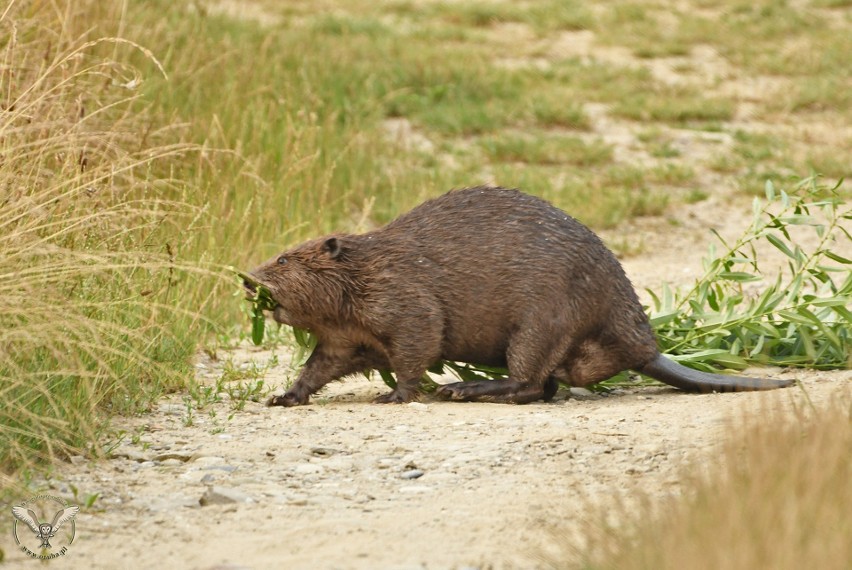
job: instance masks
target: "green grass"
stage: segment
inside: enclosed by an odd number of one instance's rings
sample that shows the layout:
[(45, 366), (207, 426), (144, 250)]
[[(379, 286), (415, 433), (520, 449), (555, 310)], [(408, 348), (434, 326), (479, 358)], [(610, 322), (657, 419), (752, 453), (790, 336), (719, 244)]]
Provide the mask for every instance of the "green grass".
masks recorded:
[[(832, 11), (774, 1), (698, 2), (676, 9), (647, 1), (611, 1), (592, 9), (579, 2), (374, 3), (360, 0), (322, 4), (248, 0), (274, 16), (268, 23), (225, 17), (210, 6), (154, 0), (126, 4), (59, 0), (51, 11), (16, 2), (0, 20), (0, 146), (0, 272), (2, 276), (0, 375), (6, 406), (0, 427), (0, 465), (5, 473), (73, 453), (94, 452), (111, 414), (137, 412), (164, 391), (188, 386), (193, 351), (213, 337), (223, 344), (240, 340), (233, 330), (247, 322), (230, 277), (214, 268), (230, 265), (247, 269), (284, 247), (318, 233), (367, 229), (384, 223), (424, 199), (451, 188), (493, 181), (544, 196), (594, 228), (614, 227), (632, 216), (662, 215), (670, 203), (695, 200), (731, 188), (761, 194), (767, 176), (781, 182), (817, 171), (833, 179), (848, 175), (852, 146), (834, 128), (852, 118), (844, 77), (850, 76), (850, 18), (844, 2), (821, 3)], [(776, 98), (756, 90), (748, 94), (748, 117), (771, 122), (772, 129), (745, 129), (734, 122), (745, 101), (720, 88), (720, 81), (768, 74), (791, 82)], [(716, 130), (732, 139), (706, 159), (673, 142), (700, 130)], [(702, 82), (702, 66), (688, 58), (698, 46), (711, 46), (731, 69), (714, 84)], [(683, 83), (661, 83), (649, 66), (657, 57), (679, 57)], [(430, 145), (406, 144), (387, 135), (387, 120), (402, 121)], [(571, 52), (576, 31), (596, 36), (588, 55)], [(651, 160), (636, 165), (634, 150)]]
[[(3, 60), (17, 64), (1, 68), (0, 81), (3, 87), (0, 132), (3, 155), (14, 159), (0, 161), (0, 186), (4, 187), (0, 224), (0, 383), (4, 404), (0, 416), (0, 465), (6, 473), (53, 458), (82, 453), (98, 454), (107, 413), (136, 411), (165, 390), (179, 389), (191, 373), (190, 361), (198, 340), (192, 329), (204, 325), (193, 275), (205, 275), (200, 263), (186, 263), (177, 235), (191, 236), (197, 229), (198, 210), (177, 198), (185, 183), (153, 175), (154, 171), (194, 150), (191, 144), (168, 142), (168, 131), (153, 134), (146, 130), (146, 113), (135, 111), (134, 94), (122, 86), (133, 80), (132, 71), (90, 53), (99, 49), (141, 52), (139, 46), (110, 40), (86, 43), (86, 37), (57, 41), (45, 32), (54, 22), (46, 20), (18, 20), (16, 34), (3, 46)], [(73, 31), (77, 14), (69, 11), (63, 22)]]
[(619, 115), (632, 120), (647, 122), (656, 122), (680, 124), (693, 123), (710, 123), (722, 121), (728, 121), (733, 118), (734, 106), (730, 100), (715, 98), (708, 98), (687, 90), (664, 88), (659, 88), (649, 93), (644, 92), (631, 95), (616, 104), (614, 111)]
[(501, 137), (480, 138), (480, 143), (489, 159), (496, 162), (518, 162), (583, 167), (598, 165), (612, 162), (612, 148), (601, 141), (586, 142), (579, 137), (550, 135), (535, 137), (529, 137), (514, 135), (505, 135)]

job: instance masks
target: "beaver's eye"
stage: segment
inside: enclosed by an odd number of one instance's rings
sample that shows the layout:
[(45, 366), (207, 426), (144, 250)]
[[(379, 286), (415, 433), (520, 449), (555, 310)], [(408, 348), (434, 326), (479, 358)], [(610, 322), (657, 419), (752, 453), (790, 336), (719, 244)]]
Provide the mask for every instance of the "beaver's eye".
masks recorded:
[(286, 257), (284, 256), (282, 256), (277, 259), (277, 262), (279, 265), (283, 265), (287, 264), (288, 261)]

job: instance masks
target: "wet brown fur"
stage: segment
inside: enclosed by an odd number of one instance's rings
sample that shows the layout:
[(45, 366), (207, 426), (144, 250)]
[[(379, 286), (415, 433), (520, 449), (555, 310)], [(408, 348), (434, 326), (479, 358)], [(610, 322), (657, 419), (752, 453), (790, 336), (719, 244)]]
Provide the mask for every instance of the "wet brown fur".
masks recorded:
[(380, 229), (361, 235), (338, 234), (309, 241), (279, 255), (251, 272), (258, 281), (268, 287), (278, 306), (273, 313), (277, 321), (309, 330), (318, 338), (317, 346), (290, 391), (270, 399), (269, 405), (297, 406), (331, 380), (369, 369), (390, 369), (397, 375), (397, 388), (377, 400), (381, 402), (405, 402), (417, 399), (419, 380), (429, 366), (443, 359), (509, 368), (509, 379), (444, 385), (437, 394), (445, 399), (523, 403), (552, 397), (559, 381), (576, 387), (596, 383), (626, 369), (638, 370), (684, 389), (725, 391), (776, 388), (784, 383), (700, 373), (676, 364), (659, 355), (651, 326), (632, 287), (618, 261), (593, 232), (563, 212), (544, 201), (518, 191), (491, 187), (476, 187), (451, 192), (424, 203)]

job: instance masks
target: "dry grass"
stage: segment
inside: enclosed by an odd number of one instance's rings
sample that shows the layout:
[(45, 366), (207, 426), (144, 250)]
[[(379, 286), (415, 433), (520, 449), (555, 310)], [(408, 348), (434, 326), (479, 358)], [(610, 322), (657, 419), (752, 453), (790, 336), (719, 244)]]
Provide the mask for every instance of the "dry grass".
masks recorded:
[(621, 519), (627, 523), (615, 526), (602, 522), (587, 533), (587, 545), (565, 556), (566, 560), (547, 560), (548, 565), (555, 568), (576, 567), (599, 569), (686, 569), (703, 570), (770, 568), (774, 570), (798, 570), (802, 568), (846, 569), (852, 555), (852, 400), (846, 394), (826, 410), (799, 409), (793, 414), (781, 414), (778, 409), (739, 422), (741, 429), (734, 431), (719, 457), (708, 457), (703, 469), (696, 465), (689, 468), (684, 488), (691, 490), (686, 496), (660, 504), (647, 497), (640, 500), (638, 509), (628, 512), (618, 511), (601, 514), (601, 520)]
[[(0, 247), (0, 400), (0, 468), (9, 475), (52, 457), (97, 451), (106, 410), (132, 410), (148, 395), (182, 383), (196, 339), (187, 333), (197, 318), (174, 302), (186, 264), (178, 259), (178, 231), (191, 232), (194, 210), (174, 198), (174, 181), (154, 175), (162, 162), (186, 153), (192, 146), (159, 144), (163, 133), (151, 132), (145, 113), (137, 110), (135, 88), (141, 79), (134, 70), (98, 53), (133, 49), (156, 62), (147, 50), (119, 38), (73, 35), (83, 25), (71, 5), (36, 6), (10, 4), (0, 20), (4, 42), (0, 56)], [(86, 2), (72, 4), (78, 10), (91, 14)], [(18, 477), (7, 477), (2, 484), (21, 483)]]

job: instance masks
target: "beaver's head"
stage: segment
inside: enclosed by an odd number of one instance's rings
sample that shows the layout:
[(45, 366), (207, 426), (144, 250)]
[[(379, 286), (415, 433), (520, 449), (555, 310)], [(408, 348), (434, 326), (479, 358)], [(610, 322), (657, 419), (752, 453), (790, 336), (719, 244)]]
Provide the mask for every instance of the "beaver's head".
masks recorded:
[[(278, 322), (315, 332), (327, 326), (350, 319), (352, 298), (355, 293), (355, 273), (349, 253), (349, 237), (337, 235), (312, 240), (279, 254), (250, 272), (249, 277), (268, 289), (274, 302), (273, 317)], [(246, 278), (244, 284), (248, 298), (254, 299), (257, 294), (256, 285)]]

